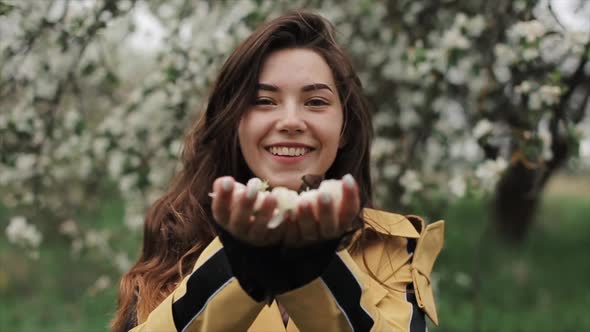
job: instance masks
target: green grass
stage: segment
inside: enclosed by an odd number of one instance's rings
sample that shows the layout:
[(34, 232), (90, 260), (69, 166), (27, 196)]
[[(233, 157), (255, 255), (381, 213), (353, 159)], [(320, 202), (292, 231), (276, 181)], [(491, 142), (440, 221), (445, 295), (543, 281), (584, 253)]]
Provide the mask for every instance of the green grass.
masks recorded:
[[(552, 197), (546, 199), (538, 215), (538, 220), (527, 241), (519, 246), (506, 245), (496, 237), (489, 226), (484, 203), (475, 201), (463, 201), (449, 210), (447, 216), (446, 245), (435, 268), (439, 277), (437, 299), (441, 324), (437, 331), (590, 331), (590, 318), (587, 314), (590, 303), (590, 288), (587, 283), (590, 273), (590, 264), (588, 258), (590, 251), (590, 198), (570, 197)], [(468, 278), (458, 277), (460, 273)], [(465, 279), (471, 282), (460, 282)]]
[[(435, 267), (440, 327), (432, 327), (430, 331), (590, 331), (590, 317), (587, 313), (590, 303), (590, 288), (587, 284), (590, 274), (590, 267), (587, 256), (590, 251), (590, 198), (570, 197), (550, 197), (544, 203), (539, 214), (539, 219), (526, 243), (518, 247), (511, 247), (503, 244), (489, 232), (484, 232), (488, 223), (485, 205), (482, 201), (468, 199), (458, 202), (447, 211), (444, 218), (447, 222), (445, 247)], [(115, 306), (118, 274), (109, 263), (90, 252), (86, 252), (81, 259), (72, 258), (67, 238), (55, 238), (44, 242), (39, 260), (30, 260), (17, 248), (7, 243), (3, 234), (0, 241), (0, 331), (12, 332), (75, 331), (105, 331)], [(122, 204), (114, 198), (97, 211), (90, 211), (79, 217), (86, 223), (100, 229), (107, 228), (113, 231), (113, 246), (129, 250), (139, 248), (140, 234), (131, 235), (119, 221), (122, 215)], [(92, 286), (99, 275), (112, 276), (112, 287), (97, 293), (92, 293)], [(0, 218), (6, 219), (5, 212), (0, 211)]]

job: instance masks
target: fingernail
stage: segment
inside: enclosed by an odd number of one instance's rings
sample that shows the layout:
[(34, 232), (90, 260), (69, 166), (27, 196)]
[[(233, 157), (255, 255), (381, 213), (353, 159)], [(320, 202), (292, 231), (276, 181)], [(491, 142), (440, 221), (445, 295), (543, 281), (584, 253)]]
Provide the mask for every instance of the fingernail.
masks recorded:
[(354, 182), (355, 182), (353, 177), (351, 174), (347, 174), (343, 177), (343, 181), (346, 187), (350, 189), (354, 188)]
[(331, 197), (329, 193), (323, 192), (320, 196), (321, 202), (324, 204), (329, 204), (331, 201)]
[(231, 179), (227, 178), (223, 180), (222, 185), (222, 189), (227, 192), (231, 190), (232, 188), (232, 183)]
[(249, 187), (252, 186), (256, 188), (258, 190), (260, 188), (261, 184), (261, 180), (258, 178), (252, 178), (249, 180), (248, 181), (246, 185)]
[(246, 197), (249, 199), (251, 199), (255, 197), (258, 191), (258, 185), (256, 184), (249, 183), (248, 186), (246, 193)]

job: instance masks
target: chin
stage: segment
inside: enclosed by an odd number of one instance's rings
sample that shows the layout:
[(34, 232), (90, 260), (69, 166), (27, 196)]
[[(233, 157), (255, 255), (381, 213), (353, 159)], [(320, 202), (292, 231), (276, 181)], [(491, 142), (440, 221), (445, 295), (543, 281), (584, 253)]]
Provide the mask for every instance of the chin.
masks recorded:
[(270, 186), (275, 187), (285, 187), (289, 189), (297, 191), (300, 187), (302, 182), (300, 174), (295, 176), (291, 176), (278, 178), (278, 177), (269, 178), (269, 182)]

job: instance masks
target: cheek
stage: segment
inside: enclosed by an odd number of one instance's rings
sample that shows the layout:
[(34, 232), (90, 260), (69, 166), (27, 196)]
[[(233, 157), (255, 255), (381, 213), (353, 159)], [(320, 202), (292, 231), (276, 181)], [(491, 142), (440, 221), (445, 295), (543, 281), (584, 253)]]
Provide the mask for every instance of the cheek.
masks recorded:
[(244, 115), (239, 124), (238, 129), (238, 135), (239, 143), (243, 151), (256, 149), (257, 145), (265, 134), (265, 122), (259, 117), (251, 115)]
[(252, 139), (255, 134), (255, 125), (256, 121), (253, 121), (252, 117), (245, 115), (240, 121), (238, 128), (238, 136), (241, 147), (242, 145), (244, 148), (251, 143)]
[(244, 151), (244, 148), (246, 143), (245, 140), (245, 130), (243, 124), (243, 120), (241, 120), (238, 127), (238, 145), (242, 152), (243, 155)]
[(327, 139), (330, 143), (330, 147), (336, 150), (342, 146), (343, 140), (342, 133), (343, 127), (343, 118), (341, 114), (334, 117), (324, 123), (328, 123), (333, 124), (328, 128), (330, 128), (329, 132), (329, 136)]
[[(323, 160), (322, 164), (329, 164), (327, 165), (323, 165), (329, 167), (335, 160), (339, 150), (341, 141), (341, 126), (338, 126), (337, 119), (331, 119), (332, 123), (335, 125), (328, 128), (324, 127), (322, 132), (323, 136), (319, 139), (323, 142), (323, 147), (324, 151)], [(331, 123), (326, 120), (324, 123)]]

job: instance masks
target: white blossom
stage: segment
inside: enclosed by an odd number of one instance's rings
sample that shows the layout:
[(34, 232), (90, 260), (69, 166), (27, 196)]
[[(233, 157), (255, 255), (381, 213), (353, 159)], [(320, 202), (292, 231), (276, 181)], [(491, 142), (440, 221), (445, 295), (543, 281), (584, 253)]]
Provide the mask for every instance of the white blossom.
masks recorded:
[(26, 174), (30, 174), (33, 170), (34, 167), (38, 157), (33, 154), (22, 154), (17, 157), (16, 162), (16, 169)]
[(372, 157), (376, 159), (379, 159), (383, 157), (392, 155), (396, 148), (396, 144), (393, 140), (381, 137), (376, 137), (373, 141), (371, 149)]
[(148, 177), (148, 181), (149, 179), (150, 183), (156, 186), (162, 186), (166, 183), (169, 178), (168, 174), (165, 169), (161, 168), (152, 168), (149, 172)]
[(492, 132), (493, 128), (493, 124), (487, 119), (483, 119), (479, 120), (473, 129), (473, 136), (477, 139), (479, 139)]
[(580, 142), (579, 153), (581, 160), (587, 164), (588, 165), (590, 165), (590, 138), (585, 138), (587, 139), (584, 139)]
[(120, 272), (125, 272), (129, 270), (131, 268), (132, 264), (128, 254), (125, 252), (118, 252), (114, 257), (114, 264)]
[(455, 17), (453, 24), (456, 28), (461, 28), (465, 26), (468, 22), (469, 19), (468, 18), (466, 14), (462, 12), (459, 12)]
[(419, 191), (423, 188), (423, 185), (421, 181), (420, 181), (416, 171), (412, 170), (406, 170), (404, 174), (400, 177), (400, 184), (405, 188), (406, 192), (411, 193)]
[(99, 230), (91, 229), (86, 232), (84, 239), (84, 244), (89, 248), (95, 248), (103, 251), (107, 251), (109, 247), (108, 242), (110, 238), (111, 234), (108, 230)]
[(542, 143), (542, 156), (544, 160), (551, 160), (553, 157), (553, 152), (551, 148), (553, 138), (551, 133), (549, 129), (549, 117), (545, 116), (540, 120), (538, 128), (538, 135)]
[(335, 207), (336, 211), (339, 211), (342, 199), (343, 184), (342, 180), (329, 179), (321, 182), (318, 188), (318, 193), (323, 194), (330, 195), (332, 202)]
[(76, 238), (72, 241), (71, 246), (71, 255), (78, 258), (84, 246), (84, 242), (83, 239), (79, 238)]
[(390, 163), (389, 163), (383, 167), (383, 176), (387, 179), (392, 179), (398, 175), (400, 171), (400, 166), (396, 164)]
[(77, 166), (77, 172), (76, 172), (81, 179), (86, 179), (91, 174), (93, 166), (93, 161), (87, 156), (82, 156), (79, 161), (79, 163)]
[(40, 244), (42, 240), (42, 235), (36, 227), (32, 224), (28, 223), (25, 217), (21, 216), (16, 216), (11, 218), (10, 222), (5, 231), (7, 237), (9, 241), (16, 244), (20, 244), (28, 247), (37, 248)]
[(77, 235), (79, 231), (78, 226), (78, 225), (74, 220), (70, 219), (69, 219), (60, 224), (60, 225), (59, 229), (61, 233), (69, 236), (73, 236)]
[(433, 173), (438, 171), (442, 163), (445, 158), (446, 146), (443, 145), (440, 140), (433, 137), (430, 137), (427, 141), (424, 149), (424, 153), (422, 171), (424, 173)]
[(535, 59), (539, 57), (540, 55), (539, 50), (535, 48), (527, 48), (522, 51), (522, 56), (525, 61), (530, 61)]
[(71, 130), (75, 129), (75, 127), (79, 122), (81, 119), (79, 112), (76, 110), (70, 110), (65, 113), (64, 120), (64, 125), (67, 129)]
[(544, 103), (547, 105), (553, 105), (557, 104), (561, 95), (561, 87), (557, 86), (544, 85), (539, 88), (539, 94), (542, 101)]
[(536, 90), (529, 94), (528, 105), (528, 107), (532, 110), (540, 110), (542, 106), (543, 98), (541, 94), (538, 90)]
[(285, 212), (289, 212), (294, 211), (297, 205), (298, 199), (298, 194), (297, 192), (284, 187), (274, 187), (271, 192), (273, 196), (277, 199), (277, 206), (279, 213), (284, 214)]
[(463, 176), (454, 176), (454, 177), (450, 179), (448, 183), (449, 191), (455, 196), (459, 198), (463, 197), (465, 195), (467, 187), (466, 182)]
[(486, 26), (486, 22), (483, 16), (481, 15), (475, 15), (475, 16), (471, 18), (467, 21), (466, 26), (467, 31), (470, 35), (471, 36), (476, 37), (480, 36), (482, 32), (483, 32)]
[(183, 142), (182, 142), (179, 140), (175, 140), (171, 142), (169, 147), (169, 151), (172, 155), (177, 156), (179, 155), (183, 147)]
[(577, 56), (583, 56), (584, 50), (584, 46), (590, 39), (590, 31), (583, 31), (566, 31), (565, 40), (565, 44), (569, 46), (573, 54)]
[(116, 151), (112, 151), (109, 156), (108, 169), (110, 175), (114, 178), (118, 178), (123, 172), (123, 171), (127, 157), (123, 153), (117, 150)]
[(133, 174), (129, 174), (121, 177), (119, 181), (119, 187), (122, 192), (128, 192), (132, 190), (135, 186), (138, 180), (138, 175), (134, 173)]
[(525, 80), (515, 87), (515, 91), (522, 94), (527, 94), (531, 91), (532, 87), (532, 85), (530, 81)]
[(472, 284), (472, 280), (471, 276), (463, 272), (456, 272), (454, 276), (455, 282), (455, 283), (461, 287), (465, 288), (469, 288)]
[(393, 125), (395, 123), (395, 119), (392, 113), (392, 111), (387, 110), (383, 110), (379, 112), (373, 117), (373, 124), (375, 128), (381, 128)]
[(136, 231), (142, 228), (144, 224), (144, 217), (140, 214), (135, 214), (133, 215), (126, 215), (125, 220), (124, 219), (125, 224), (128, 228), (129, 229), (133, 231)]
[(505, 65), (496, 63), (493, 67), (493, 71), (494, 75), (499, 82), (504, 83), (508, 82), (511, 79), (512, 75), (510, 69)]
[(531, 43), (542, 36), (546, 33), (546, 29), (544, 25), (540, 21), (536, 20), (532, 20), (530, 21), (518, 22), (508, 29), (507, 35), (510, 39), (515, 42), (519, 42), (522, 37), (526, 42)]
[(508, 65), (513, 63), (517, 61), (518, 57), (513, 47), (507, 45), (502, 43), (497, 43), (494, 48), (494, 52), (496, 59), (497, 62), (501, 64), (506, 64)]
[(401, 111), (399, 120), (399, 124), (400, 124), (402, 128), (407, 129), (412, 127), (415, 126), (420, 123), (420, 118), (419, 116), (413, 108), (409, 107), (410, 108), (405, 108)]
[(101, 291), (111, 287), (111, 279), (110, 277), (105, 275), (101, 275), (95, 282), (91, 289), (94, 291)]
[(475, 172), (476, 177), (480, 180), (481, 185), (483, 189), (488, 191), (492, 191), (501, 173), (505, 170), (508, 165), (506, 161), (500, 157), (495, 160), (487, 160), (478, 166)]
[(469, 48), (471, 44), (469, 40), (462, 34), (460, 30), (456, 29), (451, 29), (446, 31), (442, 37), (441, 42), (441, 46), (445, 48), (452, 49), (459, 49), (464, 50)]

